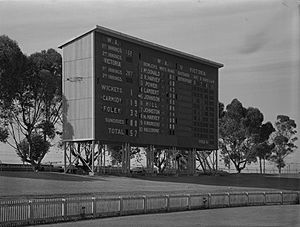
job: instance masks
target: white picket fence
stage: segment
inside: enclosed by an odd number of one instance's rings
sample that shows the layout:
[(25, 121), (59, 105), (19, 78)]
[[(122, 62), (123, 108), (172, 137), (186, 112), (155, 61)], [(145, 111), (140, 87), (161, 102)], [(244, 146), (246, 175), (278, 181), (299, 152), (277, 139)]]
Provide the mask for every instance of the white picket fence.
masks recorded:
[(227, 207), (248, 206), (273, 205), (278, 204), (299, 204), (299, 198), (300, 192), (284, 191), (286, 192), (271, 191), (273, 192), (249, 192), (227, 193), (192, 194), (170, 195), (140, 196), (103, 197), (96, 194), (90, 194), (62, 196), (33, 197), (10, 197), (0, 198), (0, 226), (14, 226), (32, 224), (51, 223), (72, 220), (113, 216), (150, 213), (178, 211)]

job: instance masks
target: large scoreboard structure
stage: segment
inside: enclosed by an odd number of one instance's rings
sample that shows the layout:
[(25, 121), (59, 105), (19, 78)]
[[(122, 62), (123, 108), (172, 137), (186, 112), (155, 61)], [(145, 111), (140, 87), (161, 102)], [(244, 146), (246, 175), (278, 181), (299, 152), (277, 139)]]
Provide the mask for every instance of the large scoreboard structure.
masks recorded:
[(219, 63), (185, 53), (102, 27), (98, 26), (96, 28), (60, 46), (63, 50), (63, 89), (64, 111), (64, 129), (63, 140), (69, 142), (92, 141), (99, 141), (103, 143), (128, 143), (134, 146), (176, 147), (178, 149), (214, 150), (218, 148), (218, 71), (223, 65)]

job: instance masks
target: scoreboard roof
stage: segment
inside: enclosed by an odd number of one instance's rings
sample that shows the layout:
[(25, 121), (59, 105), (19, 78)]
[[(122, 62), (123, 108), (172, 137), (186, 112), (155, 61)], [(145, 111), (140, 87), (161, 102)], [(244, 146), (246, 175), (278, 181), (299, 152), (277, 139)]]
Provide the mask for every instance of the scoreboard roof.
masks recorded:
[(62, 48), (83, 37), (92, 32), (97, 31), (95, 32), (100, 32), (103, 34), (105, 34), (131, 42), (150, 48), (164, 52), (170, 54), (181, 57), (201, 63), (202, 63), (218, 68), (220, 68), (224, 66), (223, 64), (203, 58), (186, 53), (170, 48), (157, 44), (138, 38), (110, 29), (97, 25), (96, 27), (81, 35), (72, 39), (65, 43), (59, 46), (59, 48)]

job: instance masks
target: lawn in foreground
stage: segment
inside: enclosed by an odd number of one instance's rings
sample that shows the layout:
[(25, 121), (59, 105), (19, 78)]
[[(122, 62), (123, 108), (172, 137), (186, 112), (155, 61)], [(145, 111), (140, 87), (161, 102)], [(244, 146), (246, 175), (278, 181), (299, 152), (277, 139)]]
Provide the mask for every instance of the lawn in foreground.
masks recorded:
[(80, 193), (100, 193), (104, 195), (131, 195), (154, 194), (189, 193), (214, 193), (221, 192), (244, 191), (296, 190), (300, 189), (300, 179), (287, 178), (267, 177), (256, 175), (247, 174), (241, 175), (217, 176), (173, 177), (142, 177), (138, 178), (109, 176), (84, 176), (59, 173), (41, 172), (3, 172), (0, 172), (0, 196), (29, 195), (73, 194)]
[(283, 206), (273, 206), (251, 207), (246, 207), (228, 208), (192, 211), (168, 213), (142, 215), (119, 217), (73, 222), (47, 225), (42, 225), (45, 227), (55, 227), (59, 226), (66, 227), (78, 227), (76, 226), (94, 227), (98, 226), (105, 227), (124, 227), (128, 226), (133, 227), (152, 227), (156, 226), (173, 227), (183, 227), (187, 226), (191, 227), (206, 226), (217, 227), (234, 226), (245, 227), (270, 226), (274, 227), (279, 226), (283, 226), (296, 227), (300, 226), (300, 205), (285, 205)]

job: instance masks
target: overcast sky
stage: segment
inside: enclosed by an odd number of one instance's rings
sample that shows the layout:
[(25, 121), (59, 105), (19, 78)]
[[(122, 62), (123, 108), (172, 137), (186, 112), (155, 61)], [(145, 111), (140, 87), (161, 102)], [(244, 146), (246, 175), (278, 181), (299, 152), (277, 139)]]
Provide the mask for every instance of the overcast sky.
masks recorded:
[[(0, 34), (5, 34), (17, 41), (23, 52), (28, 55), (44, 49), (55, 48), (66, 41), (85, 32), (98, 25), (106, 27), (169, 47), (215, 61), (223, 63), (225, 67), (220, 70), (220, 93), (219, 98), (226, 106), (234, 98), (238, 98), (246, 108), (250, 106), (259, 108), (265, 116), (265, 121), (275, 122), (277, 114), (285, 114), (296, 120), (299, 132), (300, 122), (300, 78), (299, 15), (300, 9), (298, 0), (183, 0), (149, 1), (145, 0), (95, 1), (61, 1), (57, 0), (31, 1), (24, 0), (14, 1), (0, 1)], [(0, 160), (4, 161), (16, 157), (13, 153), (3, 155), (4, 146), (0, 145)]]

